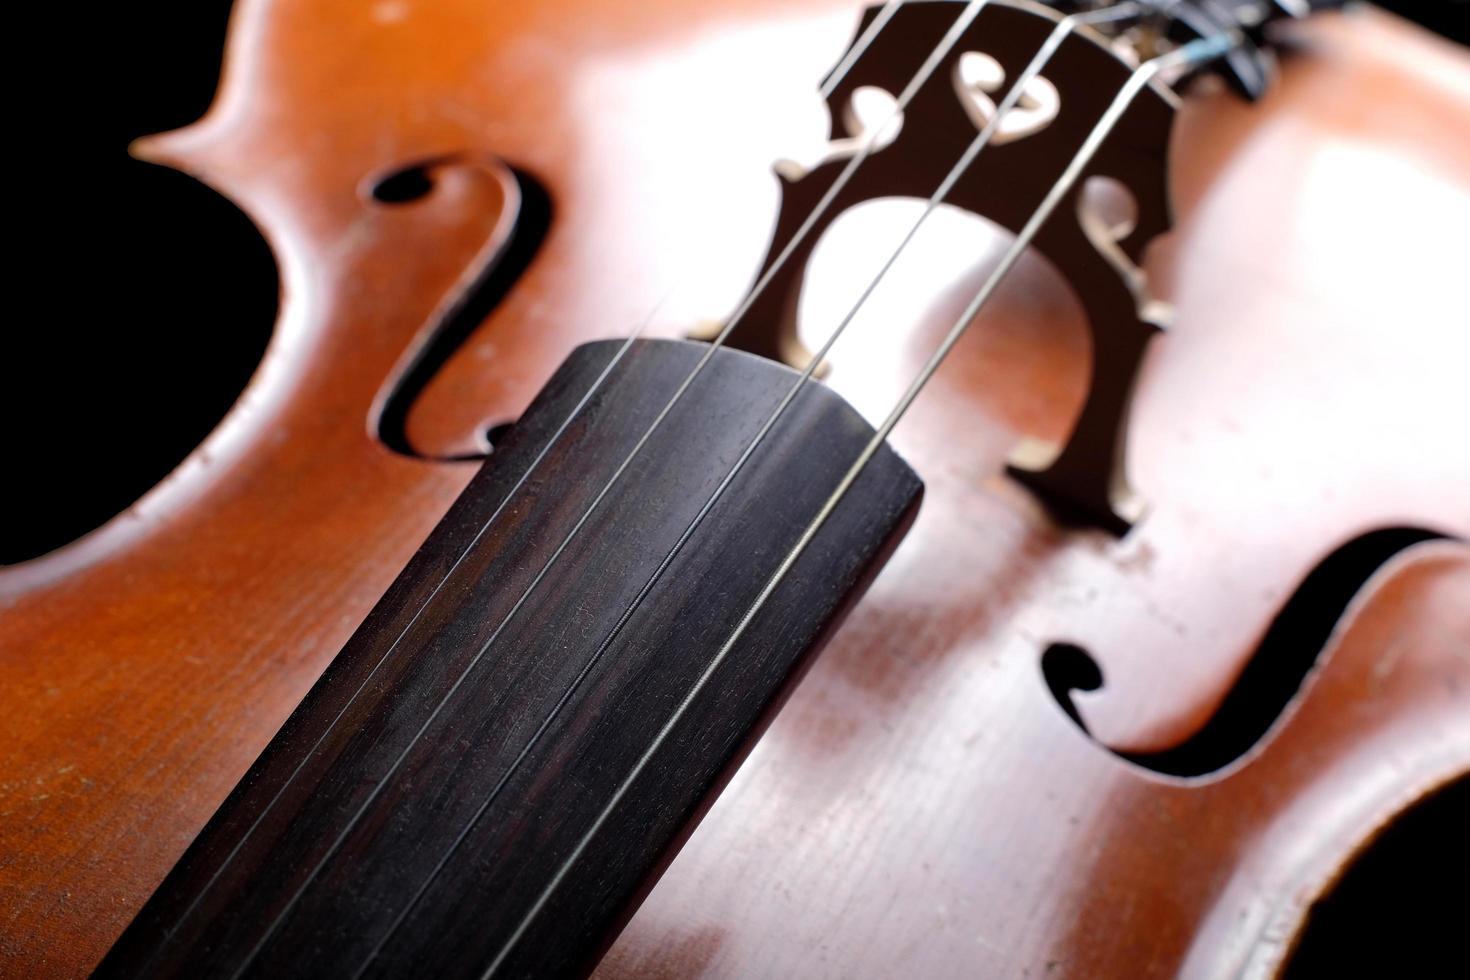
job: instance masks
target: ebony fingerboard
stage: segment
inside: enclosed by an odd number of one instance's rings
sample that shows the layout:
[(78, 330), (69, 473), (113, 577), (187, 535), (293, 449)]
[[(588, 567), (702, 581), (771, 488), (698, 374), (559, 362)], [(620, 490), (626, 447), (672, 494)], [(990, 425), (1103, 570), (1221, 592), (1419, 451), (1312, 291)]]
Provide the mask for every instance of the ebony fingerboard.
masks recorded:
[[(870, 437), (872, 429), (828, 389), (809, 382), (712, 508), (705, 505), (797, 376), (783, 367), (739, 352), (719, 351), (597, 505), (594, 501), (707, 348), (663, 341), (587, 344), (564, 364), (101, 964), (97, 975), (162, 977), (555, 976), (587, 972), (630, 915), (818, 646), (875, 572), (917, 508), (922, 484), (886, 447), (875, 457), (723, 659), (715, 658)], [(566, 423), (600, 375), (596, 394)]]

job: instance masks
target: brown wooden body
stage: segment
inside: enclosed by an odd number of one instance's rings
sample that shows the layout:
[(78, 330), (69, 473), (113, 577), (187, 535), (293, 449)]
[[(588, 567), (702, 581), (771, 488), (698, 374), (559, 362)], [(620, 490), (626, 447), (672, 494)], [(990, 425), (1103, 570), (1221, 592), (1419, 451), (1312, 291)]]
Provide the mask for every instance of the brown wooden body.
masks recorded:
[[(929, 489), (913, 531), (601, 965), (605, 975), (1211, 975), (1273, 968), (1313, 899), (1384, 820), (1470, 765), (1470, 555), (1460, 543), (1427, 544), (1377, 576), (1332, 638), (1322, 665), (1286, 716), (1244, 761), (1197, 781), (1160, 778), (1105, 752), (1175, 745), (1207, 723), (1277, 610), (1322, 555), (1373, 527), (1414, 524), (1470, 534), (1463, 256), (1470, 215), (1470, 64), (1464, 54), (1379, 14), (1310, 23), (1274, 91), (1256, 107), (1219, 92), (1186, 105), (1173, 148), (1179, 227), (1149, 253), (1154, 292), (1176, 302), (1175, 329), (1154, 347), (1141, 379), (1130, 466), (1152, 510), (1126, 540), (1061, 527), (1001, 470), (1020, 430), (1060, 437), (1080, 403), (1088, 353), (1074, 297), (1041, 262), (1024, 263), (894, 437)], [(204, 178), (254, 216), (280, 260), (285, 302), (272, 349), (241, 405), (187, 464), (130, 512), (64, 551), (0, 574), (0, 969), (7, 975), (79, 975), (97, 962), (464, 485), (473, 467), (396, 456), (371, 437), (372, 418), (410, 349), (509, 232), (507, 162), (535, 176), (555, 203), (546, 243), (503, 302), (425, 390), (405, 428), (416, 449), (442, 455), (477, 447), (486, 424), (515, 417), (577, 342), (628, 333), (693, 261), (693, 278), (649, 328), (671, 337), (730, 309), (761, 256), (776, 201), (769, 165), (820, 134), (826, 115), (814, 88), (847, 42), (856, 8), (850, 3), (368, 3), (242, 3), (216, 108), (197, 127), (149, 141), (140, 152)], [(908, 267), (833, 354), (829, 382), (866, 412), (881, 413), (988, 268), (985, 235), (949, 224), (950, 236)], [(831, 325), (863, 260), (893, 238), (893, 211), (856, 211), (814, 260), (809, 339)], [(1054, 639), (1086, 646), (1102, 665), (1107, 685), (1081, 705), (1095, 742), (1063, 715), (1040, 676), (1040, 653)], [(377, 176), (417, 161), (439, 160), (432, 194), (389, 207), (363, 193)]]

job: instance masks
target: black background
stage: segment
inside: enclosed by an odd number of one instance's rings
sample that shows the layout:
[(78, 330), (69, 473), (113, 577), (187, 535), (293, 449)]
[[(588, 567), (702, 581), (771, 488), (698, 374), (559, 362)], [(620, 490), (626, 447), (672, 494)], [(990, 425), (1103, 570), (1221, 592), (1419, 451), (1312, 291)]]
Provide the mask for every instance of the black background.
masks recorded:
[(11, 148), (8, 223), (12, 269), (4, 364), (4, 506), (0, 518), (0, 563), (13, 563), (62, 545), (111, 518), (158, 482), (202, 440), (234, 402), (258, 363), (272, 329), (279, 298), (273, 256), (251, 222), (225, 199), (183, 173), (130, 158), (126, 147), (137, 136), (178, 128), (200, 118), (212, 99), (221, 64), (229, 4), (218, 0), (171, 0), (167, 2), (84, 5), (35, 5), (19, 10), (10, 30), (11, 46), (45, 58), (9, 101), (22, 116)]

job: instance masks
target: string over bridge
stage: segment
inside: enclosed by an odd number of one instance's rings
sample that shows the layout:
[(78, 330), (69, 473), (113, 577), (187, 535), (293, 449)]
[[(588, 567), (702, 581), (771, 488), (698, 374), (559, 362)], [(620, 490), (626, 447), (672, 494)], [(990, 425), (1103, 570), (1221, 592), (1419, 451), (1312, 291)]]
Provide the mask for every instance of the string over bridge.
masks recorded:
[[(1087, 319), (1094, 351), (1087, 396), (1070, 435), (1059, 445), (1025, 438), (1012, 456), (1010, 472), (1066, 519), (1124, 534), (1142, 511), (1125, 473), (1126, 425), (1134, 380), (1148, 342), (1166, 323), (1167, 309), (1150, 297), (1139, 263), (1146, 245), (1171, 225), (1166, 176), (1168, 143), (1176, 100), (1165, 86), (1152, 82), (1133, 101), (1072, 189), (1059, 215), (1040, 229), (1033, 244), (1075, 289)], [(840, 155), (800, 174), (781, 174), (782, 202), (772, 241), (757, 278), (762, 287), (747, 298), (727, 342), (754, 353), (803, 367), (811, 356), (796, 339), (796, 314), (809, 258), (828, 227), (851, 207), (877, 198), (928, 198), (987, 121), (974, 94), (963, 90), (965, 56), (982, 52), (1000, 68), (997, 93), (1021, 76), (1067, 15), (1039, 4), (996, 1), (980, 10), (905, 108), (899, 133), (852, 171)], [(1045, 197), (1058, 174), (1135, 69), (1103, 36), (1083, 23), (1056, 45), (1038, 79), (1057, 98), (1012, 138), (995, 139), (946, 193), (945, 202), (1018, 233)], [(871, 38), (827, 97), (834, 124), (833, 140), (852, 139), (843, 109), (861, 87), (899, 91), (954, 23), (959, 3), (902, 4), (891, 16), (889, 28)], [(1132, 198), (1136, 217), (1123, 230), (1091, 215), (1083, 186), (1094, 176), (1110, 178)], [(871, 9), (857, 31), (860, 39), (877, 11)], [(819, 206), (835, 190), (830, 207)]]

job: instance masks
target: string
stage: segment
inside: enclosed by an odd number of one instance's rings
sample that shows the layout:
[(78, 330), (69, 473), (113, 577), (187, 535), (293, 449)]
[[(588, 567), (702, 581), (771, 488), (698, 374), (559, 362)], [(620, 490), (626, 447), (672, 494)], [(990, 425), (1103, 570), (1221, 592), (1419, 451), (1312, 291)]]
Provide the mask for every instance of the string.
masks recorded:
[(436, 598), (477, 544), (606, 380), (667, 299), (667, 294), (621, 345), (582, 397), (567, 415), (478, 530), (468, 546), (463, 550), (368, 673), (313, 744), (301, 757), (298, 763), (177, 918), (162, 942), (157, 945), (140, 969), (144, 975), (182, 925), (195, 912), (205, 896), (214, 886), (264, 820), (356, 701)]
[[(258, 827), (299, 775), (306, 763), (316, 752), (410, 632), (492, 525), (601, 387), (631, 347), (643, 334), (677, 287), (665, 293), (648, 315), (624, 340), (608, 363), (557, 428), (458, 556), (317, 739), (188, 905), (175, 921), (175, 931), (195, 910)], [(821, 85), (820, 94), (824, 99), (831, 94), (906, 0), (888, 0)], [(769, 274), (752, 288), (751, 300), (759, 295), (816, 223), (810, 220), (793, 238), (791, 248), (777, 258)], [(733, 315), (730, 323), (714, 343), (720, 345), (749, 307), (748, 302)], [(837, 181), (844, 186), (857, 166), (850, 164)], [(878, 132), (887, 127), (902, 110), (895, 108)], [(143, 966), (147, 967), (161, 950), (161, 945)], [(870, 154), (860, 150), (858, 164)], [(679, 275), (675, 280), (681, 284), (688, 276)], [(876, 141), (876, 132), (869, 140), (869, 147)], [(829, 202), (823, 201), (817, 213)]]
[[(626, 353), (642, 335), (675, 291), (677, 286), (664, 294), (644, 319), (620, 345), (614, 355), (483, 524), (366, 676), (301, 760), (177, 919), (170, 935), (193, 913), (264, 819), (299, 775), (306, 763), (315, 753), (399, 646), (495, 521), (611, 374)], [(829, 96), (905, 0), (887, 0), (883, 8), (824, 82), (820, 90), (823, 97)], [(143, 965), (146, 969), (166, 945), (166, 939)], [(681, 283), (688, 277), (678, 276), (676, 282)]]
[(627, 622), (720, 499), (842, 334), (925, 222), (992, 139), (1005, 115), (1017, 104), (1027, 86), (1075, 26), (1134, 17), (1139, 7), (1131, 2), (1106, 10), (1066, 17), (1060, 20), (1030, 63), (1018, 77), (986, 125), (974, 139), (926, 203), (925, 208), (878, 272), (790, 388), (667, 554), (528, 741), (370, 953), (354, 977), (361, 976), (495, 799), (559, 714), (616, 639)]
[[(389, 769), (325, 855), (319, 861), (233, 975), (238, 978), (263, 947), (408, 754), (578, 532), (755, 302), (876, 146), (879, 136), (897, 119), (988, 0), (969, 0), (941, 41), (901, 93), (887, 119), (872, 131), (764, 275), (759, 279), (706, 351), (549, 559)], [(178, 919), (172, 932), (193, 912), (243, 846), (372, 679), (514, 495), (595, 393), (643, 330), (647, 321), (621, 345), (616, 355), (545, 446), (444, 577), (317, 740)], [(890, 0), (855, 45), (865, 51), (904, 0)], [(823, 94), (830, 94), (856, 61), (856, 56), (845, 57), (823, 85)]]
[(1076, 181), (1105, 138), (1143, 87), (1160, 72), (1184, 65), (1212, 60), (1229, 51), (1237, 41), (1233, 36), (1219, 35), (1191, 42), (1145, 63), (1132, 73), (1069, 164), (995, 268), (856, 459), (729, 636), (596, 818), (548, 883), (482, 975), (482, 980), (494, 974), (574, 865), (724, 660), (884, 442), (1032, 239)]
[(820, 87), (819, 94), (824, 99), (829, 97), (858, 60), (880, 33), (905, 0), (888, 0), (857, 40), (848, 50)]
[[(273, 934), (276, 929), (314, 879), (316, 875), (338, 848), (410, 751), (437, 717), (439, 713), (451, 699), (505, 626), (513, 617), (563, 551), (575, 537), (642, 447), (679, 400), (692, 382), (713, 355), (713, 351), (723, 340), (733, 327), (735, 320), (745, 312), (742, 308), (690, 374), (681, 385), (671, 400), (661, 411), (628, 456), (619, 467), (557, 549), (506, 616), (478, 652), (448, 692), (416, 733), (385, 775), (381, 779), (362, 806), (343, 830), (333, 845), (308, 875), (241, 965), (239, 973), (243, 971)], [(918, 89), (928, 77), (968, 23), (983, 5), (984, 0), (977, 0), (967, 6), (965, 13), (961, 15), (939, 47), (931, 55), (920, 72), (905, 90), (898, 102), (895, 113), (901, 112)], [(584, 667), (581, 675), (562, 697), (529, 744), (524, 748), (500, 785), (504, 783), (516, 766), (526, 755), (539, 737), (569, 698), (582, 678), (591, 668), (590, 663)], [(709, 500), (695, 522), (681, 539), (674, 552), (667, 556), (652, 580), (646, 585), (639, 597), (640, 601), (686, 539), (714, 502)], [(874, 141), (870, 138), (864, 149), (853, 159), (844, 174), (849, 176), (871, 149)], [(820, 353), (808, 367), (798, 384), (783, 402), (781, 409), (794, 397), (795, 389), (810, 376), (810, 372), (820, 360)], [(835, 196), (831, 191), (813, 214), (820, 214)], [(623, 618), (618, 625), (619, 630), (635, 607), (637, 603), (624, 612)], [(768, 423), (758, 438), (762, 438), (780, 412), (779, 408), (777, 413)], [(731, 472), (722, 484), (718, 492), (722, 492), (733, 476)], [(741, 465), (753, 449), (753, 445), (742, 458)], [(810, 215), (802, 234), (813, 221)], [(756, 290), (763, 288), (764, 281), (756, 286)], [(777, 262), (785, 260), (785, 253)], [(905, 246), (912, 234), (905, 239)], [(997, 113), (997, 121), (1003, 113)], [(952, 185), (953, 180), (946, 182)]]

